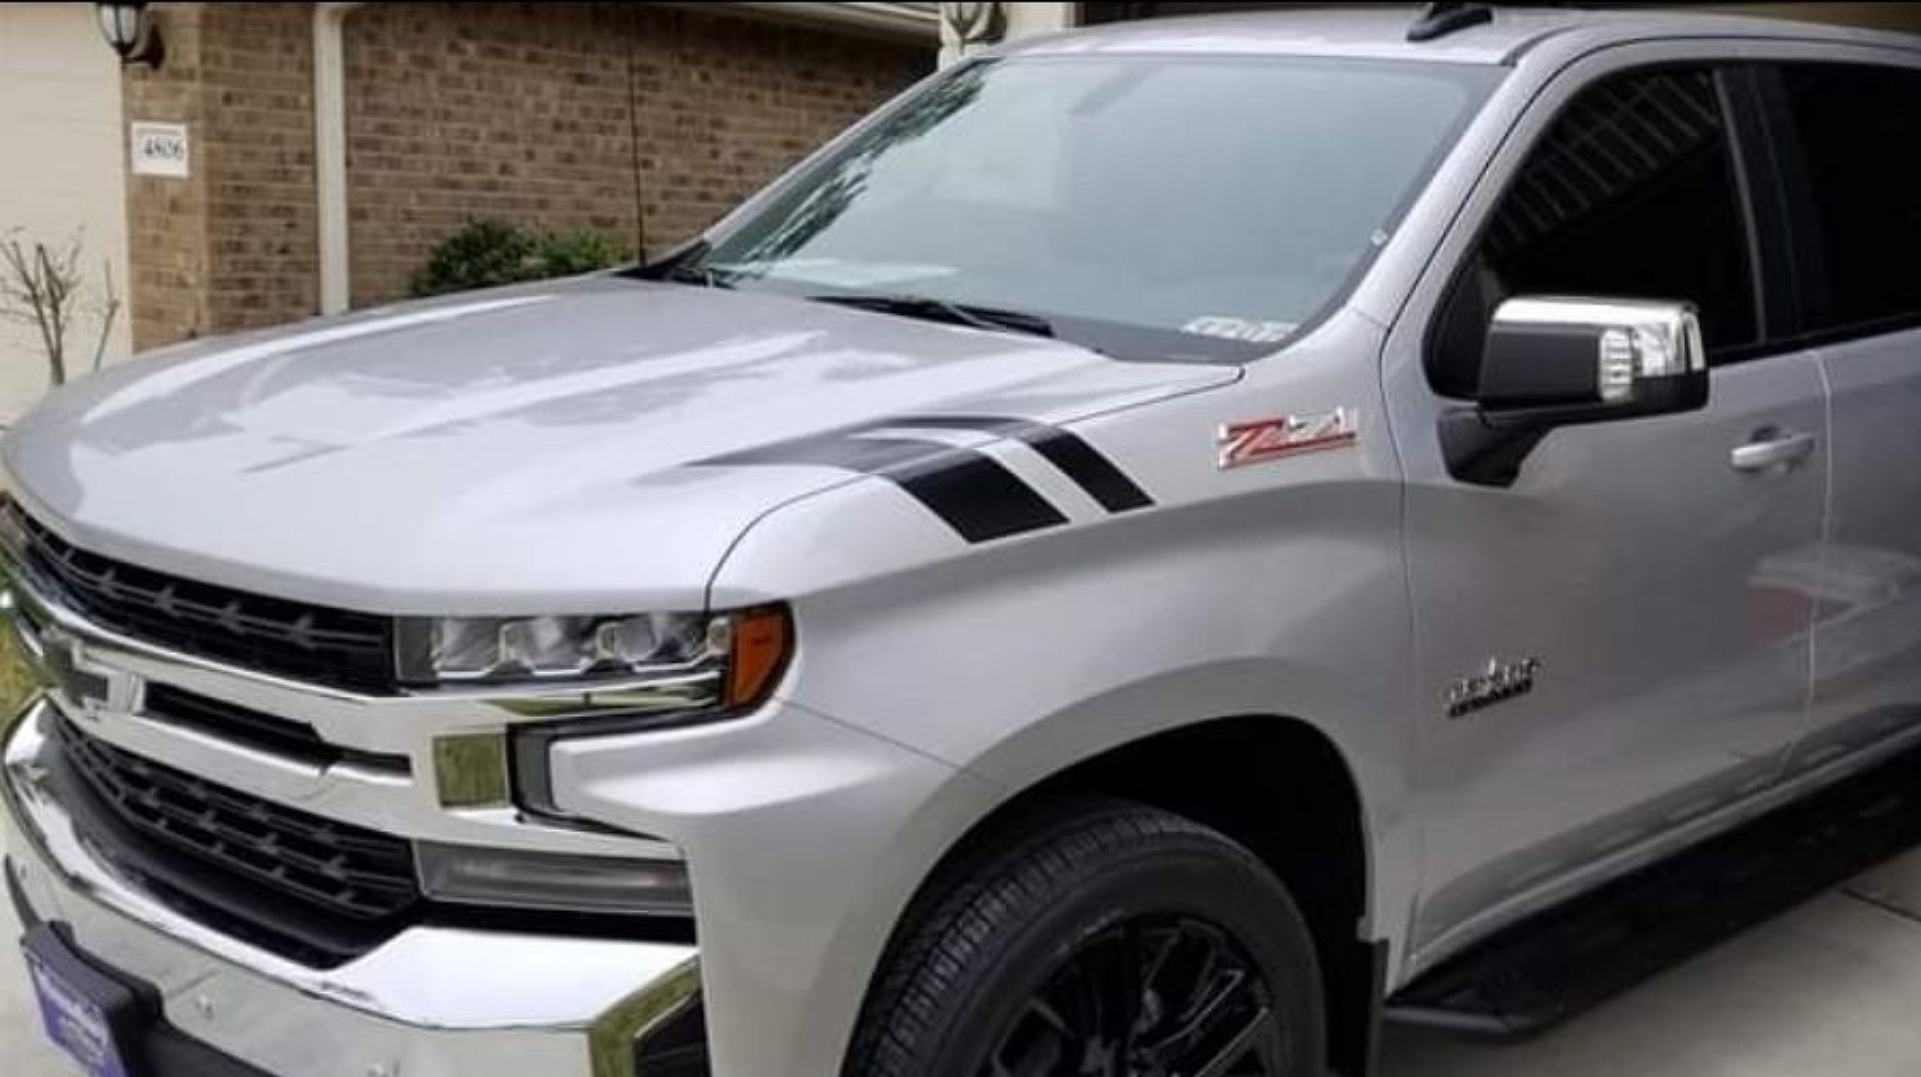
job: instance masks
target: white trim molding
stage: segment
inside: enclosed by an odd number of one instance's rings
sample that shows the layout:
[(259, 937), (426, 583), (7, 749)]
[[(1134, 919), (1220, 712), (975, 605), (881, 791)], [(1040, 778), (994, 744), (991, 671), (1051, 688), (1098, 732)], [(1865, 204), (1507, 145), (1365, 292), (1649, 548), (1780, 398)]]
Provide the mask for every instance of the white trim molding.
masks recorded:
[[(931, 45), (939, 43), (941, 22), (937, 3), (885, 2), (756, 2), (752, 0), (736, 0), (723, 6), (794, 20), (830, 24), (916, 40)], [(711, 10), (715, 5), (701, 4), (696, 6)]]
[(319, 310), (322, 315), (347, 311), (351, 295), (346, 130), (346, 102), (344, 56), (344, 21), (362, 2), (323, 2), (314, 4), (313, 35), (315, 174), (317, 207)]

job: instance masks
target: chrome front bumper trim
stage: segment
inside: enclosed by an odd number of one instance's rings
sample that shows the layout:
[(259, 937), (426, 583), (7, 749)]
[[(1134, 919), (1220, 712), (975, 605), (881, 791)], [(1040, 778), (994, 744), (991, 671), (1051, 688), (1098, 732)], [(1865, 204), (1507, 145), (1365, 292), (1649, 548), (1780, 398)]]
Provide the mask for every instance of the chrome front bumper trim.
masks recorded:
[(122, 882), (87, 851), (60, 802), (49, 793), (41, 756), (50, 749), (41, 727), (51, 704), (34, 703), (7, 736), (4, 759), (4, 826), (12, 871), (29, 907), (39, 919), (68, 923), (78, 947), (105, 964), (152, 984), (161, 995), (165, 1018), (183, 1033), (279, 1077), (361, 1077), (381, 1073), (404, 1077), (620, 1077), (632, 1038), (651, 1014), (670, 1012), (698, 990), (694, 947), (647, 942), (513, 934), (428, 926), (412, 927), (367, 955), (331, 971), (306, 968), (211, 931)]

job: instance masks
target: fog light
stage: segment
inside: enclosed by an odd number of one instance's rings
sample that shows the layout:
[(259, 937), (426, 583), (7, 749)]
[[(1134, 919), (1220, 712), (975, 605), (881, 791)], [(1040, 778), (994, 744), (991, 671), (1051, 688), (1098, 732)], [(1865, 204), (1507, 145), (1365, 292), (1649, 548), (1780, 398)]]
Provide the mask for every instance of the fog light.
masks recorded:
[(424, 892), (442, 902), (516, 908), (664, 917), (691, 917), (694, 910), (685, 862), (633, 859), (422, 843), (417, 846), (418, 871)]

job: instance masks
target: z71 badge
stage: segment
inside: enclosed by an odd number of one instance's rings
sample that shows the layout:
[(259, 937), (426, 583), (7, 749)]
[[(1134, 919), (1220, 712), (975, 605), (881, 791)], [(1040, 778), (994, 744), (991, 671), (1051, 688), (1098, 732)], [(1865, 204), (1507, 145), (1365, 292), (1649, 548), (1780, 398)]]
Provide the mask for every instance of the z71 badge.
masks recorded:
[(1292, 415), (1227, 424), (1220, 427), (1217, 439), (1220, 450), (1218, 467), (1228, 469), (1313, 452), (1349, 447), (1357, 443), (1359, 435), (1358, 412), (1352, 408), (1342, 407), (1323, 413)]

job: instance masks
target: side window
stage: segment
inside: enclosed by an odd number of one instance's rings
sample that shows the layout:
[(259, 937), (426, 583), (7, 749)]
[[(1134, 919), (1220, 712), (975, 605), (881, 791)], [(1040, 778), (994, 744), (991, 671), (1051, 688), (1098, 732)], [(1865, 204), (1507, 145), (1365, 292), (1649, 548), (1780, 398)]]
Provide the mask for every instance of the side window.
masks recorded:
[(1921, 315), (1921, 163), (1921, 70), (1841, 65), (1793, 65), (1782, 69), (1787, 111), (1798, 144), (1813, 204), (1813, 225), (1826, 292), (1811, 297), (1810, 329), (1834, 329)]
[(1487, 321), (1501, 301), (1519, 295), (1686, 300), (1698, 306), (1710, 355), (1757, 340), (1756, 288), (1727, 125), (1713, 72), (1703, 68), (1665, 68), (1618, 76), (1580, 93), (1536, 144), (1483, 232), (1477, 252), (1453, 283), (1430, 348), (1431, 376), (1438, 391), (1468, 397), (1475, 389)]

